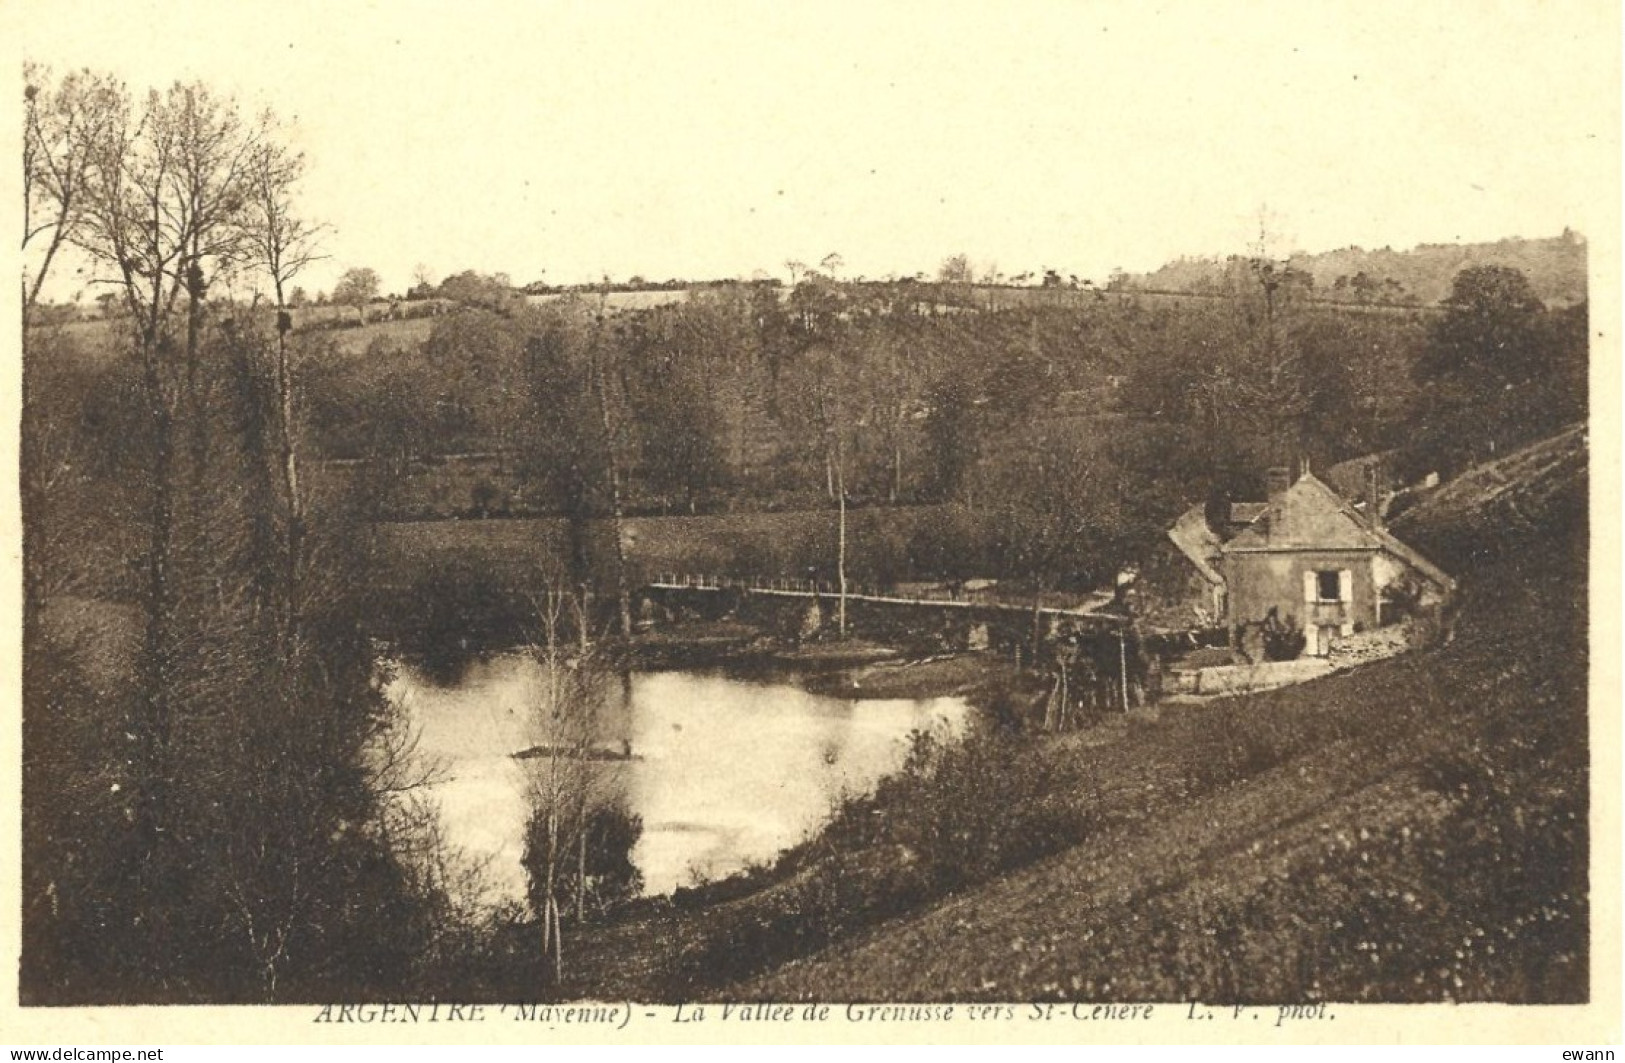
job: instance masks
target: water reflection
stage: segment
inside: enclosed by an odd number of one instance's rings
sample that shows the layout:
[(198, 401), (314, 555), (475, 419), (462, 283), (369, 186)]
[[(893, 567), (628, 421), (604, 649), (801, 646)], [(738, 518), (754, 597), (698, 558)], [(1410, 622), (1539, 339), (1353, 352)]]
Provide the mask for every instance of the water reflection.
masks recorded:
[[(663, 672), (634, 675), (628, 703), (616, 681), (614, 697), (605, 697), (598, 725), (604, 749), (620, 752), (629, 741), (634, 760), (595, 763), (603, 784), (623, 792), (631, 811), (642, 818), (645, 831), (632, 856), (651, 895), (734, 872), (753, 862), (767, 861), (820, 824), (843, 793), (866, 790), (902, 762), (912, 730), (939, 727), (958, 734), (969, 713), (961, 699), (849, 702), (811, 694), (784, 683), (766, 684), (709, 674)], [(421, 730), (421, 753), (444, 766), (444, 779), (434, 787), (448, 841), (487, 865), (488, 901), (524, 898), (526, 881), (520, 863), (527, 815), (526, 783), (538, 762), (517, 760), (511, 754), (547, 741), (535, 707), (546, 704), (546, 667), (527, 655), (509, 654), (474, 663), (451, 685), (439, 685), (401, 665), (389, 692)]]

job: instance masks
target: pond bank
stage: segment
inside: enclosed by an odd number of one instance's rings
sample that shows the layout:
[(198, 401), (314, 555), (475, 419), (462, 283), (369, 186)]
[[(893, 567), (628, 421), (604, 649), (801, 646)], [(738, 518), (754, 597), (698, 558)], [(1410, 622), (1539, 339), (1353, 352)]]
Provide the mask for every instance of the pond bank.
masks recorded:
[(814, 677), (806, 685), (816, 692), (857, 700), (872, 699), (917, 699), (949, 696), (971, 698), (1014, 681), (1018, 673), (1007, 661), (988, 653), (966, 653), (879, 662), (831, 675)]
[(1003, 658), (984, 652), (916, 655), (899, 648), (857, 638), (840, 641), (793, 643), (767, 635), (752, 626), (732, 621), (682, 622), (642, 633), (635, 637), (631, 652), (638, 665), (651, 668), (732, 667), (781, 669), (795, 676), (797, 684), (812, 693), (852, 700), (921, 700), (942, 697), (974, 697), (1014, 684), (1020, 674)]

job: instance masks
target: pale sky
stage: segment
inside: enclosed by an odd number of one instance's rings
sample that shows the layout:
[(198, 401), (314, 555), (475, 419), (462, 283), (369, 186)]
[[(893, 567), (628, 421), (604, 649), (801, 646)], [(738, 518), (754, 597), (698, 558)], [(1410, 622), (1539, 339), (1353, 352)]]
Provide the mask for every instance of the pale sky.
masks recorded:
[(403, 290), (420, 262), (436, 277), (470, 268), (527, 281), (787, 275), (784, 263), (842, 255), (844, 276), (929, 273), (956, 251), (1010, 274), (1049, 267), (1102, 282), (1113, 268), (1149, 270), (1174, 257), (1246, 252), (1266, 210), (1277, 251), (1487, 240), (1617, 226), (1619, 12), (1607, 0), (1126, 3), (380, 3), (7, 0), (0, 30), (25, 57), (57, 66), (112, 70), (137, 90), (195, 77), (293, 121), (310, 166), (302, 204), (333, 227), (326, 261), (303, 281), (314, 292), (350, 265), (377, 268), (388, 290)]

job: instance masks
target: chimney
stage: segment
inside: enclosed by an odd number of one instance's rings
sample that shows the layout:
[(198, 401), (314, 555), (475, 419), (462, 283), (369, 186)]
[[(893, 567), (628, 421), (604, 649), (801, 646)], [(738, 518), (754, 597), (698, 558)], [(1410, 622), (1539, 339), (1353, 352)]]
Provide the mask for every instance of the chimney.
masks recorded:
[(1378, 463), (1374, 461), (1367, 465), (1366, 489), (1368, 518), (1372, 527), (1379, 529), (1383, 529), (1382, 498)]
[(1268, 469), (1266, 474), (1267, 496), (1269, 501), (1273, 501), (1286, 491), (1293, 484), (1290, 469), (1285, 466), (1273, 466)]

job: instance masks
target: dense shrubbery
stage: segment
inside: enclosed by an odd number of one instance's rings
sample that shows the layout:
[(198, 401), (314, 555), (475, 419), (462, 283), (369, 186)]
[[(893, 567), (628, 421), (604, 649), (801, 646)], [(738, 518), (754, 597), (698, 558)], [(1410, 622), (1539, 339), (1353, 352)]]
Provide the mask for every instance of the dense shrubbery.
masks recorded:
[(1065, 793), (1054, 760), (1035, 755), (1035, 740), (989, 729), (959, 741), (926, 732), (918, 733), (902, 770), (882, 781), (873, 795), (847, 799), (817, 844), (839, 850), (898, 845), (910, 854), (933, 892), (948, 892), (1079, 841), (1091, 827), (1077, 794)]
[[(561, 854), (552, 888), (561, 897), (580, 900), (569, 905), (573, 920), (600, 919), (620, 905), (638, 896), (644, 887), (641, 873), (631, 861), (631, 853), (643, 834), (642, 818), (631, 812), (622, 801), (617, 800), (587, 808), (566, 808), (557, 813), (567, 821), (563, 832), (579, 845), (579, 861), (574, 851)], [(532, 810), (526, 831), (524, 863), (531, 878), (532, 911), (540, 911), (546, 860), (548, 808), (539, 802)]]
[[(368, 586), (355, 547), (362, 540), (344, 508), (303, 500), (296, 551), (278, 497), (266, 338), (239, 322), (204, 330), (190, 397), (164, 435), (152, 434), (143, 457), (167, 447), (168, 468), (135, 467), (137, 494), (163, 483), (168, 492), (161, 584), (147, 566), (133, 568), (130, 606), (66, 597), (53, 585), (74, 563), (50, 545), (49, 535), (78, 521), (109, 539), (140, 539), (154, 517), (146, 507), (86, 509), (84, 495), (36, 484), (31, 517), (48, 536), (27, 562), (36, 571), (25, 623), (25, 998), (33, 1002), (235, 1002), (385, 995), (413, 982), (449, 902), (433, 875), (417, 865), (406, 841), (419, 825), (393, 816), (383, 795), (400, 780), (381, 776), (374, 755), (392, 717), (375, 681), (372, 646), (360, 626)], [(24, 428), (36, 442), (53, 429), (50, 410), (33, 407)], [(72, 616), (92, 618), (71, 637)]]
[(672, 989), (676, 995), (746, 977), (812, 951), (938, 897), (975, 884), (1080, 841), (1092, 829), (1086, 801), (1069, 791), (1053, 759), (1043, 756), (1033, 740), (997, 730), (977, 730), (962, 740), (917, 731), (903, 769), (881, 781), (874, 794), (847, 797), (817, 837), (784, 855), (774, 869), (752, 876), (770, 883), (701, 917), (708, 925), (701, 943), (679, 959)]

